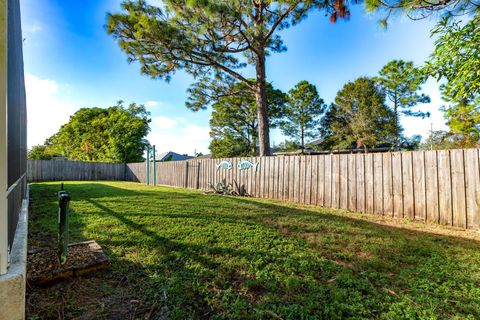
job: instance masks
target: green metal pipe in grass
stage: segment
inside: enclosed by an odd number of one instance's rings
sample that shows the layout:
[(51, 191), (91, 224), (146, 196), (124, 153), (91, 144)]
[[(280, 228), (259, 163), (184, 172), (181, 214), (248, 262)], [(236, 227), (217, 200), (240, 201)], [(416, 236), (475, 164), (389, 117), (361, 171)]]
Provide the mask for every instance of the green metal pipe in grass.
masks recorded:
[(153, 185), (156, 186), (156, 148), (154, 144), (153, 147), (152, 155), (153, 159)]
[(63, 190), (63, 183), (61, 184), (62, 190), (58, 194), (59, 203), (58, 220), (59, 231), (58, 236), (58, 258), (61, 264), (63, 264), (66, 262), (68, 253), (68, 238), (69, 234), (68, 217), (69, 203), (71, 199), (70, 194)]
[(150, 145), (148, 145), (147, 148), (146, 165), (146, 184), (149, 185), (150, 171)]

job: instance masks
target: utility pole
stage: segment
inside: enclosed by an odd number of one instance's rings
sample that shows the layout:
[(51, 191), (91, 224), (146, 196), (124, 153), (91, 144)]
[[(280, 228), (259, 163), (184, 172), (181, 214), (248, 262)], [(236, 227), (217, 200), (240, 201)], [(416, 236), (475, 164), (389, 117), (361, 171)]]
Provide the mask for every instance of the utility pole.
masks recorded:
[(156, 148), (154, 144), (153, 146), (153, 156), (152, 154), (153, 158), (153, 185), (156, 186)]
[(146, 184), (149, 185), (150, 173), (150, 145), (147, 146), (146, 164)]

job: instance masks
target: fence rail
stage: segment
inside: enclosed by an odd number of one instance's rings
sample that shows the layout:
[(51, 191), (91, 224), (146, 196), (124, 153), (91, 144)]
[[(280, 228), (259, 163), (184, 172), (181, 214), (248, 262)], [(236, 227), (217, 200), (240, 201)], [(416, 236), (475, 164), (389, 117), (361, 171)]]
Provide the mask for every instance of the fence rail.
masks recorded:
[(64, 160), (59, 161), (53, 160), (29, 160), (27, 166), (27, 178), (28, 182), (58, 181), (77, 180), (81, 181), (104, 180), (113, 180), (122, 181), (126, 180), (125, 175), (126, 164), (91, 162), (70, 161)]
[[(255, 197), (277, 199), (388, 216), (432, 222), (466, 228), (478, 228), (480, 223), (480, 188), (479, 149), (466, 149), (459, 150), (423, 151), (364, 154), (347, 154), (304, 156), (256, 157), (250, 158), (204, 159), (157, 163), (157, 183), (162, 185), (194, 189), (208, 190), (211, 183), (215, 184), (224, 179), (229, 183), (243, 185), (249, 194)], [(126, 180), (145, 182), (145, 163), (127, 164)], [(242, 160), (247, 160), (259, 166), (243, 170), (239, 169), (238, 165)], [(223, 160), (231, 164), (231, 169), (216, 168)]]

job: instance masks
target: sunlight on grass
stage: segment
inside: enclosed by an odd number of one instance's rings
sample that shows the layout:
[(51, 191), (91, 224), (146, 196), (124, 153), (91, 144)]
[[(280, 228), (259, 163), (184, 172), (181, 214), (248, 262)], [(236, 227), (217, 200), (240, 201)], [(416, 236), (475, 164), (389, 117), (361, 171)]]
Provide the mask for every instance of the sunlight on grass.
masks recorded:
[[(61, 304), (67, 316), (74, 317), (87, 313), (96, 318), (109, 318), (121, 315), (156, 315), (174, 319), (195, 318), (266, 318), (300, 319), (381, 318), (389, 319), (408, 318), (480, 318), (480, 253), (478, 240), (431, 233), (428, 226), (399, 228), (377, 223), (377, 218), (337, 211), (266, 200), (208, 195), (193, 191), (161, 187), (155, 188), (133, 183), (94, 182), (70, 182), (64, 187), (72, 193), (71, 214), (71, 242), (95, 239), (112, 259), (112, 271), (76, 281), (74, 286), (64, 286), (62, 290), (38, 289), (29, 291), (29, 314), (47, 318), (55, 315)], [(30, 246), (53, 246), (56, 233), (56, 193), (59, 184), (45, 183), (31, 185), (32, 207), (30, 219)]]

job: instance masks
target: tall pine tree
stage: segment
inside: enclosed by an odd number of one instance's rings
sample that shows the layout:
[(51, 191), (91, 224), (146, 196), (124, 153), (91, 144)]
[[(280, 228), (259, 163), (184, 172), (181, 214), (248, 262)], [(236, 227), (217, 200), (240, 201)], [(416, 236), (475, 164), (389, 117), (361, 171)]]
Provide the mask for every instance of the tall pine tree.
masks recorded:
[(321, 119), (321, 115), (323, 115), (326, 109), (323, 99), (319, 97), (316, 87), (308, 82), (304, 80), (298, 83), (294, 88), (289, 91), (287, 100), (287, 104), (285, 112), (285, 121), (283, 122), (281, 127), (284, 134), (289, 137), (293, 138), (295, 142), (299, 145), (303, 152), (305, 148), (305, 139), (311, 139), (319, 136), (319, 127)]
[[(255, 95), (242, 83), (240, 82), (233, 85), (230, 91), (236, 94), (222, 97), (212, 105), (212, 115), (210, 121), (211, 130), (210, 134), (212, 138), (210, 149), (213, 157), (222, 157), (253, 156), (257, 155), (258, 139), (258, 121), (257, 117)], [(269, 123), (271, 128), (276, 127), (285, 113), (285, 108), (286, 96), (282, 91), (273, 88), (271, 84), (267, 83), (266, 92)]]
[[(350, 14), (345, 0), (309, 0), (305, 1), (293, 0), (269, 1), (263, 0), (162, 0), (160, 6), (149, 5), (145, 0), (123, 1), (123, 13), (108, 14), (107, 32), (113, 35), (130, 60), (140, 62), (142, 73), (152, 77), (169, 80), (176, 71), (183, 70), (193, 75), (197, 81), (191, 90), (191, 101), (186, 105), (195, 110), (205, 107), (205, 102), (211, 101), (213, 97), (223, 96), (226, 89), (225, 83), (230, 83), (234, 80), (243, 82), (255, 95), (257, 112), (260, 155), (264, 156), (270, 153), (269, 125), (266, 95), (266, 57), (273, 53), (287, 50), (277, 32), (296, 24), (306, 18), (308, 12), (314, 9), (319, 9), (329, 12), (332, 22), (339, 18), (348, 18)], [(255, 68), (255, 83), (244, 76), (240, 70), (249, 65)]]
[(430, 99), (428, 95), (418, 93), (426, 78), (419, 70), (414, 67), (413, 62), (406, 62), (402, 60), (393, 60), (383, 67), (380, 71), (377, 80), (384, 90), (388, 99), (390, 100), (395, 119), (395, 137), (394, 144), (397, 151), (399, 148), (399, 143), (401, 127), (400, 122), (400, 116), (421, 117), (423, 118), (431, 116), (428, 112), (414, 111), (411, 109), (421, 103), (429, 103)]
[(385, 95), (381, 89), (377, 87), (373, 80), (365, 77), (361, 77), (354, 81), (346, 84), (337, 94), (335, 101), (330, 108), (322, 122), (323, 132), (323, 137), (325, 140), (325, 146), (335, 149), (348, 149), (352, 147), (359, 148), (363, 147), (366, 150), (382, 143), (388, 143), (392, 141), (394, 136), (394, 117), (393, 112), (385, 105)]

